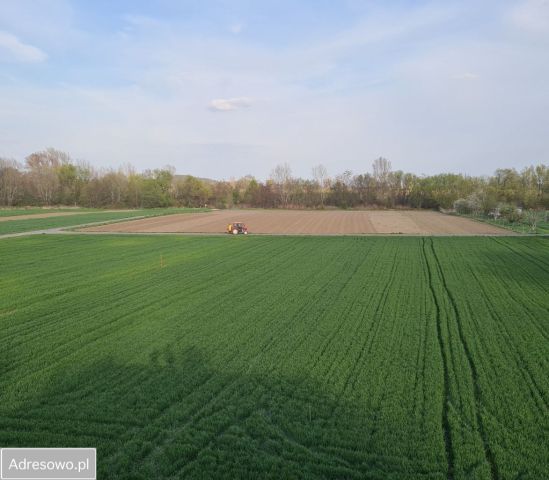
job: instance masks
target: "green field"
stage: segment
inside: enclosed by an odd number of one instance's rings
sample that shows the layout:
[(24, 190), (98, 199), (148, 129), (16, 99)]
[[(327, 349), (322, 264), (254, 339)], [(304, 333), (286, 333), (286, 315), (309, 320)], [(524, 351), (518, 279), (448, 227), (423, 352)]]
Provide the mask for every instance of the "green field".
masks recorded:
[[(22, 219), (7, 220), (0, 222), (0, 235), (33, 231), (53, 228), (70, 227), (98, 222), (109, 222), (122, 219), (138, 217), (145, 217), (184, 213), (196, 213), (209, 211), (208, 209), (190, 208), (167, 208), (165, 209), (144, 209), (120, 211), (108, 211), (94, 210), (89, 213), (80, 213), (76, 215), (59, 216), (46, 218)], [(32, 212), (35, 213), (49, 213), (47, 212)]]
[(549, 243), (545, 237), (485, 238), (84, 236), (53, 236), (0, 239), (0, 446), (98, 447), (98, 479), (212, 478), (463, 479), (549, 479), (548, 433), (549, 429)]
[(77, 208), (50, 208), (30, 207), (28, 208), (0, 208), (0, 217), (17, 216), (35, 214), (53, 213), (74, 212), (86, 212), (101, 211), (97, 209)]

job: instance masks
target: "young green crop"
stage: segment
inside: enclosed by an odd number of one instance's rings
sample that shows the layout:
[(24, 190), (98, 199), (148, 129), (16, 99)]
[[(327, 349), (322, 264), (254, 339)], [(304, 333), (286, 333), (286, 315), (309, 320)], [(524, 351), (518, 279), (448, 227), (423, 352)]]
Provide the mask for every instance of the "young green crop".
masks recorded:
[(221, 237), (70, 235), (0, 239), (0, 444), (4, 446), (89, 446), (98, 448), (98, 478), (352, 478), (445, 479), (548, 478), (549, 466), (543, 440), (548, 426), (549, 314), (549, 245), (544, 238)]
[(0, 235), (7, 234), (41, 230), (53, 228), (70, 227), (75, 227), (81, 225), (98, 222), (107, 222), (138, 217), (144, 217), (159, 216), (183, 213), (198, 213), (210, 211), (209, 209), (179, 208), (168, 208), (164, 209), (149, 209), (118, 211), (106, 211), (96, 210), (89, 213), (80, 213), (76, 215), (71, 215), (29, 219), (18, 219), (8, 220), (0, 222)]
[(99, 209), (85, 208), (42, 208), (38, 207), (18, 208), (10, 208), (0, 207), (0, 217), (6, 217), (26, 215), (35, 214), (56, 213), (85, 212), (100, 212), (103, 211)]

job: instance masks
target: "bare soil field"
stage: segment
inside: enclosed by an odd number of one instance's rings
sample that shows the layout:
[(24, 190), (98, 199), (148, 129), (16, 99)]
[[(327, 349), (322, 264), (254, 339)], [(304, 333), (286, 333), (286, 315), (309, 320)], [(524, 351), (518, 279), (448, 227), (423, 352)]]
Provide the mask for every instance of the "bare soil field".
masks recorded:
[(224, 233), (228, 222), (246, 222), (251, 234), (344, 235), (365, 234), (451, 235), (513, 235), (510, 231), (464, 218), (445, 215), (437, 212), (425, 211), (325, 211), (281, 210), (224, 210), (201, 214), (185, 215), (173, 215), (135, 220), (86, 228), (81, 231), (94, 232), (142, 233)]

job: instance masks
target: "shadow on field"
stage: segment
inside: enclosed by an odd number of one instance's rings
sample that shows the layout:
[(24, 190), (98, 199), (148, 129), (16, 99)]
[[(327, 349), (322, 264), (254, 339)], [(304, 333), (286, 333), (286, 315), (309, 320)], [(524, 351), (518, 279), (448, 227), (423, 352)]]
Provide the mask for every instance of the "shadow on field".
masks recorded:
[(393, 441), (405, 442), (400, 433), (401, 426), (382, 416), (378, 410), (327, 397), (321, 387), (304, 378), (275, 378), (246, 373), (236, 374), (213, 369), (203, 351), (193, 348), (181, 352), (172, 347), (150, 353), (147, 364), (121, 364), (107, 358), (86, 366), (75, 365), (53, 377), (46, 387), (11, 411), (7, 405), (0, 406), (0, 445), (15, 447), (97, 447), (98, 479), (220, 478), (357, 478), (416, 478), (423, 475), (431, 477), (444, 476), (444, 458), (427, 472), (424, 458), (412, 451), (405, 456), (384, 455)]

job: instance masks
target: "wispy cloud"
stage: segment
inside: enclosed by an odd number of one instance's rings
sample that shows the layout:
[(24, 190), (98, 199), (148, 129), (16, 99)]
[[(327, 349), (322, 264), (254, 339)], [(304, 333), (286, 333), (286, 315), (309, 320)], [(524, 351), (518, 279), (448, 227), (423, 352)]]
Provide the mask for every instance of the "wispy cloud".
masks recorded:
[(231, 25), (230, 24), (229, 31), (232, 33), (236, 35), (237, 35), (242, 32), (242, 31), (244, 28), (244, 24), (242, 23), (235, 23)]
[(453, 75), (453, 79), (460, 80), (475, 80), (479, 78), (479, 75), (475, 73), (471, 72), (465, 72), (463, 73), (458, 74), (454, 76)]
[(7, 32), (0, 31), (0, 60), (4, 59), (10, 61), (14, 61), (28, 63), (35, 63), (44, 61), (48, 58), (47, 54), (37, 47), (24, 43), (16, 36)]
[[(397, 169), (431, 173), (449, 169), (484, 174), (503, 164), (519, 166), (547, 158), (549, 150), (544, 120), (549, 107), (547, 48), (547, 0), (432, 2), (340, 2), (339, 7), (315, 6), (315, 23), (307, 22), (310, 2), (266, 2), (260, 7), (247, 2), (245, 7), (212, 9), (211, 2), (198, 2), (191, 12), (175, 0), (164, 0), (154, 13), (141, 2), (132, 3), (132, 15), (123, 7), (107, 8), (104, 2), (72, 2), (65, 0), (19, 0), (0, 7), (0, 32), (5, 32), (0, 41), (0, 127), (0, 154), (22, 158), (34, 149), (54, 145), (102, 166), (131, 161), (138, 168), (150, 168), (158, 157), (186, 172), (219, 178), (242, 174), (267, 175), (277, 161), (288, 161), (297, 175), (309, 175), (311, 166), (322, 162), (334, 173), (344, 165), (357, 173), (369, 168), (370, 160), (381, 154), (390, 158)], [(44, 60), (49, 53), (48, 66), (40, 76), (20, 62)], [(33, 53), (32, 44), (43, 49)], [(275, 28), (286, 20), (285, 29)]]
[(510, 11), (510, 18), (513, 24), (521, 29), (537, 33), (542, 33), (549, 34), (549, 0), (526, 0)]
[(137, 28), (150, 28), (159, 27), (163, 26), (163, 23), (157, 19), (146, 15), (134, 14), (126, 14), (121, 17), (129, 26)]
[(239, 98), (217, 99), (212, 100), (209, 104), (209, 108), (214, 111), (219, 111), (224, 112), (237, 110), (250, 107), (252, 103), (251, 99), (246, 97), (237, 97)]

